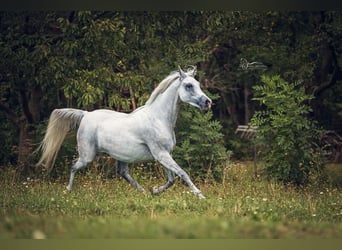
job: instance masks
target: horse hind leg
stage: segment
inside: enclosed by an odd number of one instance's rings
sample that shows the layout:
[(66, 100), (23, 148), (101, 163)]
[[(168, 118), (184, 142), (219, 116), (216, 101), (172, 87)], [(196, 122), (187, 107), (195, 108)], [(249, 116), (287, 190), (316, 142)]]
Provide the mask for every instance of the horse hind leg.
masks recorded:
[(90, 147), (89, 150), (85, 151), (83, 151), (79, 150), (79, 154), (80, 156), (76, 162), (71, 168), (69, 183), (68, 182), (67, 190), (70, 191), (72, 190), (75, 174), (77, 171), (84, 167), (89, 163), (95, 158), (96, 153), (94, 148)]
[(150, 191), (151, 191), (151, 193), (155, 195), (165, 191), (166, 190), (174, 184), (175, 180), (175, 175), (171, 170), (164, 168), (165, 172), (167, 176), (168, 180), (165, 185), (158, 187), (152, 187)]
[(78, 159), (75, 164), (71, 167), (71, 171), (70, 176), (69, 183), (67, 187), (67, 190), (70, 191), (72, 190), (75, 174), (78, 170), (87, 165), (88, 164), (84, 162), (79, 159)]
[(129, 171), (128, 164), (124, 162), (118, 161), (117, 162), (117, 170), (116, 170), (119, 175), (120, 175), (129, 183), (139, 191), (145, 193), (145, 192), (144, 188), (137, 183), (131, 176), (129, 173)]

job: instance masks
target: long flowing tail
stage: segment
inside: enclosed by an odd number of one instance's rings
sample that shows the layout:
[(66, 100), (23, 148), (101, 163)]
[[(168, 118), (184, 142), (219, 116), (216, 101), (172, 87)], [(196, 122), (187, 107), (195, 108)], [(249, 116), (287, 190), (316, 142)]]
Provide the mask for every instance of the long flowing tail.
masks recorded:
[(39, 161), (36, 166), (42, 165), (43, 164), (47, 169), (51, 169), (53, 166), (58, 153), (67, 133), (71, 131), (76, 129), (79, 125), (82, 119), (87, 111), (80, 110), (76, 109), (67, 109), (56, 109), (51, 113), (46, 131), (45, 136), (37, 150), (42, 150), (42, 155)]

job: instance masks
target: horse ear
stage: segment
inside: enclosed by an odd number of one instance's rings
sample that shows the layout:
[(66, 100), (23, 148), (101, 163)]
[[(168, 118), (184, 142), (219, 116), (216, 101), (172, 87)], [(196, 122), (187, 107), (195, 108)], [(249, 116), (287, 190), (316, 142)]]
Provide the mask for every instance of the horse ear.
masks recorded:
[(180, 75), (180, 80), (182, 80), (187, 77), (186, 73), (182, 70), (180, 66), (178, 66), (178, 70)]
[(193, 77), (195, 77), (197, 73), (197, 66), (196, 65), (194, 66), (190, 66), (192, 67), (188, 69), (188, 73)]

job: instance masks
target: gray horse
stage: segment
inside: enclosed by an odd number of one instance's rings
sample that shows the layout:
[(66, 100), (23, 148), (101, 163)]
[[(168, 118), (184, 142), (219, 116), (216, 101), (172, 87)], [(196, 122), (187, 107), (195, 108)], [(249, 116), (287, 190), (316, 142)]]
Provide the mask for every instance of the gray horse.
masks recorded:
[(75, 174), (78, 170), (93, 161), (97, 152), (104, 152), (117, 160), (117, 172), (133, 186), (140, 191), (145, 192), (143, 188), (129, 175), (128, 163), (156, 160), (162, 164), (167, 174), (168, 180), (165, 185), (152, 188), (151, 193), (156, 194), (163, 192), (173, 184), (175, 179), (175, 174), (185, 181), (195, 195), (200, 198), (204, 198), (199, 189), (193, 184), (188, 175), (172, 158), (171, 153), (176, 143), (174, 129), (176, 123), (179, 100), (190, 104), (205, 111), (211, 108), (212, 101), (202, 91), (199, 83), (194, 77), (196, 73), (196, 68), (189, 69), (186, 73), (180, 67), (178, 71), (173, 72), (162, 81), (152, 93), (145, 105), (128, 114), (102, 109), (89, 112), (76, 109), (55, 109), (51, 114), (45, 136), (39, 147), (43, 152), (40, 160), (37, 165), (45, 164), (45, 168), (51, 168), (54, 164), (57, 154), (66, 135), (70, 130), (78, 129), (77, 138), (79, 157), (71, 169), (70, 179), (67, 188), (71, 192)]

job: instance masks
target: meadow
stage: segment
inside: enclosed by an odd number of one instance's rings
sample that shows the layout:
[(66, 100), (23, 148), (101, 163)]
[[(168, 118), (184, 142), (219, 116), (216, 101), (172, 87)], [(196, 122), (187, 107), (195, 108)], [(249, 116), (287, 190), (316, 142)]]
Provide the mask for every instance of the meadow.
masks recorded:
[[(58, 179), (29, 177), (17, 178), (14, 171), (2, 171), (0, 178), (0, 239), (27, 238), (48, 238), (127, 238), (219, 238), (223, 239), (260, 238), (305, 239), (342, 238), (342, 191), (333, 185), (313, 185), (300, 189), (285, 185), (253, 178), (252, 163), (232, 163), (222, 171), (223, 179), (219, 182), (194, 180), (205, 196), (206, 200), (199, 200), (192, 194), (187, 186), (178, 178), (174, 186), (162, 194), (154, 196), (149, 193), (143, 194), (135, 190), (120, 178), (107, 178), (91, 169), (81, 172), (76, 176), (74, 190), (70, 193), (65, 190), (68, 174), (62, 175)], [(131, 169), (132, 175), (146, 188), (162, 184), (166, 181), (158, 174), (144, 173), (139, 169)]]

